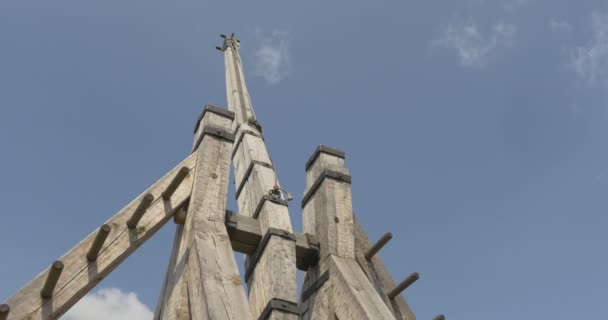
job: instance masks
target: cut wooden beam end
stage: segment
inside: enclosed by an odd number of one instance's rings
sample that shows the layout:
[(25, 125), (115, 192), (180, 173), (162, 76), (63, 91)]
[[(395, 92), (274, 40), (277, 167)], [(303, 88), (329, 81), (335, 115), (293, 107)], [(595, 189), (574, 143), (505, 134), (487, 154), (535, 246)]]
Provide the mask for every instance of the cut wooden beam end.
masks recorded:
[(104, 243), (108, 236), (111, 230), (110, 226), (106, 224), (105, 224), (100, 227), (95, 239), (92, 244), (88, 253), (87, 254), (87, 260), (93, 262), (91, 261), (96, 261), (99, 254), (102, 248)]
[(444, 315), (441, 314), (437, 316), (432, 320), (444, 320), (446, 319)]
[(6, 320), (8, 317), (9, 311), (10, 313), (10, 308), (8, 304), (0, 304), (0, 320)]
[(41, 297), (45, 299), (52, 298), (53, 292), (62, 272), (64, 265), (61, 261), (55, 261), (51, 266), (48, 273), (46, 281), (40, 293)]
[(369, 249), (365, 255), (366, 260), (371, 260), (384, 246), (387, 243), (391, 240), (393, 236), (391, 232), (387, 232)]
[(187, 167), (182, 167), (177, 173), (173, 179), (162, 194), (162, 198), (165, 200), (171, 199), (170, 198), (177, 189), (182, 182), (187, 176), (191, 170)]
[(404, 280), (392, 290), (388, 293), (388, 297), (391, 299), (395, 298), (397, 296), (404, 290), (419, 279), (419, 273), (415, 272), (411, 274)]
[(187, 216), (187, 206), (184, 205), (176, 212), (173, 218), (175, 224), (181, 225), (185, 224)]
[(131, 217), (127, 222), (127, 226), (131, 229), (135, 228), (143, 216), (146, 211), (150, 206), (154, 199), (153, 195), (149, 193), (147, 193), (142, 199), (140, 203), (133, 213)]

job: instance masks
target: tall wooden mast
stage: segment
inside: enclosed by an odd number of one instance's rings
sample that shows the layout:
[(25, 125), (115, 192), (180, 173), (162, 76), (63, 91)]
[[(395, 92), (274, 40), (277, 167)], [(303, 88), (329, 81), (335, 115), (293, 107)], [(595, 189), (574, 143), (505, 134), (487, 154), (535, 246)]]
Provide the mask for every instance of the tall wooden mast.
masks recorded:
[[(353, 213), (350, 174), (345, 165), (345, 152), (325, 146), (319, 146), (306, 163), (306, 184), (301, 203), (303, 211), (303, 233), (293, 232), (287, 203), (292, 197), (280, 187), (274, 165), (268, 153), (260, 124), (255, 116), (245, 82), (243, 67), (239, 53), (240, 41), (233, 35), (223, 37), (223, 45), (216, 48), (224, 53), (228, 110), (207, 104), (196, 122), (192, 152), (188, 157), (124, 208), (27, 284), (0, 307), (0, 320), (27, 319), (57, 319), (62, 315), (167, 222), (173, 220), (176, 226), (173, 248), (153, 319), (287, 320), (416, 319), (401, 293), (420, 277), (415, 272), (399, 284), (395, 283), (377, 253), (393, 237), (389, 232), (373, 245)], [(233, 171), (238, 214), (226, 209), (231, 162)], [(245, 254), (245, 275), (240, 275), (233, 251)], [(301, 294), (297, 292), (297, 268), (306, 272)], [(244, 290), (243, 277), (248, 290)]]

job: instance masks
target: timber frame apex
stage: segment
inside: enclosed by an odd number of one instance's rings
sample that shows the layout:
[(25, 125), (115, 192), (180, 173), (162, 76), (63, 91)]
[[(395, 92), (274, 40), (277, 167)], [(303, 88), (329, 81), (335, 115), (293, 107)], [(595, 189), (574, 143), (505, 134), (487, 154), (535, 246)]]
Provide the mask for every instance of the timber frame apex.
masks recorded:
[[(302, 203), (302, 231), (294, 231), (289, 212), (290, 193), (285, 197), (262, 133), (262, 127), (256, 119), (246, 85), (242, 62), (239, 54), (240, 42), (233, 34), (224, 36), (223, 47), (217, 47), (224, 55), (226, 82), (227, 110), (207, 103), (196, 120), (191, 154), (43, 271), (0, 306), (0, 320), (55, 320), (61, 316), (169, 221), (174, 220), (175, 234), (172, 250), (154, 314), (155, 320), (417, 320), (402, 293), (420, 278), (416, 271), (397, 285), (378, 253), (394, 236), (386, 232), (374, 245), (353, 213), (351, 176), (345, 164), (345, 151), (319, 144), (306, 162), (306, 181)], [(234, 188), (238, 210), (230, 211), (227, 206), (231, 174), (234, 178)], [(245, 254), (244, 276), (239, 271), (233, 252)], [(304, 281), (298, 293), (297, 270), (305, 271)], [(446, 319), (442, 314), (436, 320)]]

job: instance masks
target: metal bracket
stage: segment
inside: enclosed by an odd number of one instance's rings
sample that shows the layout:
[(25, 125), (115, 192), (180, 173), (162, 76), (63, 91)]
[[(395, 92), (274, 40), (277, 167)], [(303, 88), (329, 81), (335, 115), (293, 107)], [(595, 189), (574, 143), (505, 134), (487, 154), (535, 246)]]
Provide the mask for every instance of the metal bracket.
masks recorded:
[(303, 302), (305, 301), (324, 285), (324, 284), (329, 278), (329, 271), (326, 271), (318, 278), (314, 281), (312, 285), (302, 292), (301, 297), (301, 301)]
[(307, 172), (321, 152), (322, 153), (324, 153), (332, 155), (343, 159), (345, 158), (345, 154), (343, 151), (323, 145), (319, 145), (317, 148), (310, 157), (306, 163), (306, 164), (305, 168)]
[(215, 113), (216, 114), (230, 119), (233, 120), (235, 119), (235, 113), (226, 109), (215, 106), (211, 104), (207, 104), (201, 113), (198, 118), (195, 126), (194, 133), (199, 129), (200, 123), (204, 117), (207, 112)]
[(251, 174), (255, 165), (260, 165), (267, 168), (274, 169), (273, 165), (268, 163), (256, 160), (252, 160), (250, 164), (237, 189), (235, 194), (235, 198), (238, 199), (246, 182)]
[(257, 219), (262, 209), (265, 202), (268, 201), (272, 202), (276, 204), (282, 205), (286, 207), (288, 207), (288, 202), (282, 199), (269, 195), (264, 195), (257, 206), (252, 216), (255, 219)]
[[(264, 140), (264, 138), (261, 134), (254, 131), (245, 129), (241, 133), (235, 143), (233, 149), (231, 157), (233, 159), (243, 139), (246, 134), (252, 135), (261, 139)], [(236, 131), (235, 132), (235, 136), (238, 129), (238, 127)]]
[(295, 314), (300, 315), (298, 304), (294, 302), (281, 299), (277, 298), (272, 298), (263, 310), (258, 319), (259, 320), (267, 320), (273, 310), (278, 310), (287, 313)]
[(198, 149), (198, 148), (202, 141), (205, 135), (210, 135), (232, 142), (234, 142), (234, 134), (228, 131), (218, 127), (212, 126), (205, 126), (193, 148), (193, 152)]
[(336, 171), (328, 169), (325, 169), (306, 193), (302, 200), (301, 207), (303, 208), (308, 202), (325, 179), (326, 178), (331, 178), (331, 179), (343, 182), (350, 184), (352, 180), (350, 175), (346, 174)]
[(254, 270), (269, 241), (272, 236), (278, 236), (284, 239), (296, 242), (296, 238), (295, 235), (285, 230), (274, 228), (268, 228), (266, 233), (259, 244), (259, 245), (246, 267), (245, 274), (245, 281), (248, 282), (250, 277)]

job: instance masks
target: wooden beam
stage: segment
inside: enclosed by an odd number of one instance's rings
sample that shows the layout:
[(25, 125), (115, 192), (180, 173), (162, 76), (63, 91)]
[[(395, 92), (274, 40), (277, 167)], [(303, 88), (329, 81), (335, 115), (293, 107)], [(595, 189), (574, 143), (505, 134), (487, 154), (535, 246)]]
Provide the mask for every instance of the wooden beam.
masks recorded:
[(406, 289), (415, 282), (419, 279), (419, 274), (415, 272), (411, 274), (398, 285), (388, 293), (388, 298), (393, 299), (398, 295), (404, 290)]
[(191, 170), (187, 167), (182, 167), (176, 174), (171, 182), (163, 192), (162, 194), (162, 198), (166, 200), (167, 199), (169, 199), (178, 187), (183, 181), (189, 173), (190, 171)]
[(40, 293), (41, 298), (45, 299), (52, 298), (54, 290), (57, 284), (62, 272), (64, 268), (64, 264), (60, 261), (55, 261), (51, 266), (48, 271), (46, 280), (42, 289)]
[(208, 128), (213, 127), (222, 132), (227, 132), (232, 122), (217, 118), (215, 122), (213, 117), (222, 117), (217, 113), (206, 112), (201, 121), (199, 140), (200, 144), (195, 152), (199, 156), (196, 170), (191, 172), (194, 177), (192, 193), (183, 225), (178, 225), (172, 256), (154, 318), (165, 320), (198, 319), (241, 320), (252, 320), (251, 314), (236, 263), (225, 223), (225, 216), (230, 170), (230, 154), (232, 150), (232, 142), (227, 135), (206, 134)]
[(384, 303), (355, 260), (331, 255), (329, 263), (330, 281), (333, 285), (332, 296), (333, 308), (338, 319), (352, 319), (355, 314), (357, 319), (380, 320), (394, 320), (395, 316)]
[(154, 197), (152, 194), (148, 193), (143, 196), (139, 204), (135, 210), (132, 214), (130, 219), (127, 222), (127, 224), (128, 228), (133, 229), (135, 228), (145, 213), (152, 203), (154, 199)]
[(372, 257), (376, 255), (376, 253), (380, 251), (392, 238), (392, 233), (388, 232), (387, 232), (366, 252), (365, 257), (367, 260), (371, 260)]
[(87, 261), (94, 261), (97, 259), (98, 255), (102, 248), (104, 243), (108, 236), (111, 230), (111, 226), (107, 224), (103, 224), (100, 228), (87, 254)]
[(46, 280), (47, 271), (41, 273), (12, 296), (6, 303), (10, 308), (9, 320), (25, 318), (29, 320), (48, 319), (57, 319), (64, 313), (148, 239), (173, 216), (175, 208), (179, 208), (183, 202), (190, 198), (193, 178), (187, 178), (178, 188), (171, 198), (165, 201), (159, 200), (161, 194), (179, 169), (185, 166), (192, 168), (196, 165), (197, 154), (192, 154), (142, 194), (152, 194), (157, 200), (153, 202), (134, 229), (129, 229), (126, 224), (140, 203), (141, 195), (117, 213), (106, 222), (112, 229), (95, 262), (89, 262), (86, 257), (99, 231), (94, 231), (59, 259), (65, 265), (51, 299), (42, 299), (39, 294)]
[[(226, 226), (233, 250), (249, 255), (254, 254), (260, 243), (263, 237), (259, 221), (252, 218), (237, 214), (231, 211), (226, 211)], [(296, 240), (296, 265), (299, 270), (306, 270), (310, 267), (318, 262), (319, 248), (319, 244), (313, 235), (302, 233), (295, 233), (294, 236)]]
[[(352, 208), (351, 179), (344, 164), (344, 153), (336, 149), (320, 146), (312, 155), (306, 165), (307, 174), (305, 195), (302, 201), (304, 231), (315, 234), (319, 241), (321, 250), (319, 266), (311, 268), (307, 273), (303, 287), (307, 301), (302, 301), (304, 313), (303, 319), (396, 319), (395, 315), (366, 275), (357, 260), (359, 252), (356, 248), (356, 238)], [(386, 235), (381, 243), (367, 251), (371, 259), (391, 235)], [(326, 273), (329, 272), (329, 280), (323, 284), (321, 289), (316, 287)], [(317, 291), (308, 297), (311, 290)]]
[[(256, 213), (261, 231), (264, 236), (270, 228), (282, 230), (291, 234), (293, 232), (287, 205), (278, 201), (268, 201), (264, 200), (278, 183), (277, 177), (263, 139), (259, 135), (243, 134), (247, 131), (257, 131), (248, 122), (240, 122), (236, 137), (243, 137), (240, 143), (234, 151), (233, 164), (235, 181), (240, 190), (237, 200), (239, 212), (242, 216), (253, 217)], [(265, 248), (256, 259), (253, 265), (251, 275), (248, 280), (250, 309), (254, 318), (259, 317), (272, 299), (280, 299), (286, 301), (297, 302), (296, 241), (278, 236), (271, 236), (268, 241)], [(296, 320), (299, 316), (276, 310), (272, 310), (268, 319)], [(254, 165), (264, 163), (271, 166), (259, 165)], [(237, 73), (240, 66), (237, 66)]]
[(1, 304), (0, 307), (0, 320), (6, 320), (10, 311), (10, 307), (6, 304)]

